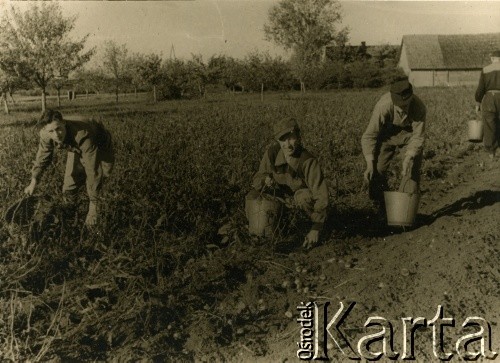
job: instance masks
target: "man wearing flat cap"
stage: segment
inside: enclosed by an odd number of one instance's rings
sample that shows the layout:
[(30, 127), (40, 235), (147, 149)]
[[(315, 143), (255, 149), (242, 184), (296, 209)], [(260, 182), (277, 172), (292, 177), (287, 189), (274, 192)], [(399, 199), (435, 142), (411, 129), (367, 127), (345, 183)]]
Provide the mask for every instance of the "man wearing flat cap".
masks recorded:
[(475, 94), (476, 106), (476, 112), (481, 111), (484, 125), (483, 130), (483, 142), (485, 150), (489, 155), (490, 159), (495, 159), (495, 154), (500, 144), (500, 49), (491, 53), (491, 64), (482, 69), (477, 89)]
[(426, 108), (420, 98), (413, 94), (413, 88), (410, 82), (406, 78), (394, 82), (389, 91), (381, 97), (375, 106), (368, 125), (361, 139), (362, 150), (367, 166), (363, 176), (369, 185), (369, 196), (382, 209), (384, 202), (383, 192), (389, 189), (386, 174), (390, 162), (398, 150), (401, 150), (402, 158), (402, 177), (399, 190), (401, 192), (414, 193), (419, 191), (420, 171), (425, 133)]
[(328, 202), (328, 189), (321, 169), (317, 159), (302, 146), (300, 129), (294, 117), (284, 117), (273, 124), (274, 140), (268, 147), (260, 163), (259, 170), (254, 176), (252, 184), (255, 190), (259, 191), (272, 189), (274, 194), (286, 197), (293, 197), (293, 204), (306, 212), (310, 219), (312, 224), (311, 228), (304, 241), (304, 247), (309, 248), (318, 243), (319, 233), (322, 228), (326, 218)]

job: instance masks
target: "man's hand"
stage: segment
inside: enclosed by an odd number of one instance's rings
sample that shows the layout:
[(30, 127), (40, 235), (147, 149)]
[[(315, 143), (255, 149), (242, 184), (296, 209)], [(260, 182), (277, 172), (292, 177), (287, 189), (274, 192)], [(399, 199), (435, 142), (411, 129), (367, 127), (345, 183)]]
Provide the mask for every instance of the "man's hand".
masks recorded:
[(374, 166), (372, 161), (367, 163), (367, 167), (364, 173), (364, 180), (368, 183), (370, 182), (373, 176), (374, 170)]
[(310, 230), (308, 234), (306, 236), (303, 245), (304, 248), (309, 249), (313, 247), (318, 243), (319, 237), (319, 231), (317, 230)]
[(85, 225), (89, 227), (93, 227), (94, 226), (97, 224), (97, 206), (94, 202), (90, 202), (88, 211), (87, 216), (85, 221)]
[(411, 168), (413, 161), (413, 157), (411, 156), (406, 156), (404, 160), (403, 159), (402, 170), (402, 175), (403, 177), (407, 175), (407, 173), (411, 172)]
[(475, 108), (475, 112), (478, 113), (481, 109), (481, 103), (477, 102)]
[(37, 183), (36, 179), (31, 179), (31, 181), (29, 185), (24, 189), (24, 193), (31, 196), (33, 194), (36, 187)]

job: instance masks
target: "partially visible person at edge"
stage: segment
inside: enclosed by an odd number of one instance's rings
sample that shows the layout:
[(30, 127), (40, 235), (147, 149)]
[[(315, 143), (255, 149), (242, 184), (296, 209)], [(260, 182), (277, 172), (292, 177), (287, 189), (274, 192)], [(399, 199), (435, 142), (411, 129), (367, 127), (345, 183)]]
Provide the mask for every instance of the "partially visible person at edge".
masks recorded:
[(495, 155), (500, 143), (500, 49), (491, 53), (491, 64), (482, 69), (477, 89), (475, 93), (476, 112), (481, 111), (484, 126), (483, 129), (483, 142), (484, 148), (489, 155), (490, 159), (495, 159)]
[(274, 141), (268, 147), (260, 163), (258, 172), (254, 175), (253, 182), (254, 191), (249, 192), (254, 194), (263, 190), (285, 198), (290, 201), (292, 205), (305, 211), (311, 220), (312, 226), (305, 238), (303, 246), (309, 248), (317, 244), (319, 239), (319, 233), (322, 229), (327, 215), (328, 199), (328, 189), (321, 169), (317, 159), (306, 150), (302, 144), (300, 129), (294, 117), (284, 117), (274, 124)]
[(368, 125), (361, 139), (362, 151), (367, 165), (363, 176), (369, 187), (369, 195), (378, 208), (379, 215), (382, 215), (385, 208), (384, 197), (384, 191), (389, 190), (386, 173), (390, 163), (399, 149), (402, 155), (402, 176), (399, 189), (400, 192), (413, 193), (420, 191), (420, 172), (425, 133), (426, 108), (421, 99), (414, 95), (411, 83), (406, 78), (392, 83), (389, 91), (381, 97), (375, 106)]
[(68, 151), (63, 185), (62, 189), (64, 202), (70, 205), (75, 203), (78, 190), (85, 183), (89, 200), (88, 212), (84, 223), (88, 226), (94, 226), (98, 219), (98, 199), (104, 178), (109, 176), (114, 163), (114, 155), (110, 133), (104, 128), (102, 124), (91, 120), (70, 120), (64, 119), (59, 111), (51, 110), (46, 110), (41, 116), (37, 124), (40, 138), (38, 149), (32, 170), (31, 182), (25, 189), (25, 194), (32, 195), (44, 171), (51, 161), (54, 149), (64, 149)]

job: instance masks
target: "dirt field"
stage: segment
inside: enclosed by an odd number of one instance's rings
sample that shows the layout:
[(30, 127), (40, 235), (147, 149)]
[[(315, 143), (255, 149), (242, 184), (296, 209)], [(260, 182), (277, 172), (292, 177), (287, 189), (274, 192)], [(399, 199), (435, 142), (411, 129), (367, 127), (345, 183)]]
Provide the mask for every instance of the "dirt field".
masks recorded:
[[(282, 308), (294, 314), (286, 328), (269, 335), (270, 349), (269, 354), (257, 361), (246, 349), (241, 349), (237, 361), (282, 362), (300, 361), (295, 354), (300, 337), (297, 306), (302, 302), (313, 301), (321, 302), (330, 301), (332, 305), (330, 320), (339, 308), (339, 302), (356, 304), (340, 329), (344, 331), (354, 348), (361, 336), (380, 331), (380, 327), (371, 330), (362, 327), (368, 317), (380, 316), (392, 322), (394, 329), (394, 349), (401, 354), (403, 338), (401, 319), (405, 317), (425, 317), (429, 323), (436, 315), (438, 306), (443, 306), (444, 318), (455, 318), (455, 327), (445, 327), (444, 340), (445, 352), (454, 352), (457, 339), (468, 331), (460, 326), (470, 316), (482, 317), (491, 324), (491, 343), (494, 351), (499, 352), (500, 332), (498, 325), (500, 318), (500, 271), (498, 265), (500, 254), (500, 162), (490, 166), (484, 163), (485, 158), (478, 152), (453, 161), (451, 173), (443, 180), (424, 183), (417, 226), (408, 231), (396, 230), (379, 237), (349, 237), (352, 225), (346, 228), (346, 234), (308, 253), (295, 253), (279, 262), (290, 267), (278, 273), (270, 270), (262, 281), (271, 283), (286, 276), (291, 282), (298, 278), (312, 286), (307, 293), (287, 289)], [(432, 327), (418, 329), (415, 336), (415, 359), (420, 362), (440, 361), (432, 352)], [(329, 340), (329, 357), (334, 361), (351, 361)], [(289, 260), (298, 261), (307, 272), (296, 272)], [(380, 342), (373, 345), (372, 352), (381, 351)], [(452, 361), (461, 361), (455, 352)]]
[[(339, 329), (347, 339), (336, 338), (344, 352), (348, 342), (357, 353), (360, 339), (380, 331), (382, 327), (363, 328), (368, 318), (378, 316), (387, 328), (392, 324), (394, 348), (402, 361), (405, 319), (411, 317), (417, 322), (433, 322), (441, 305), (444, 318), (455, 318), (455, 327), (444, 326), (443, 352), (454, 352), (453, 362), (463, 360), (456, 351), (456, 341), (478, 328), (461, 328), (467, 317), (478, 317), (492, 328), (484, 348), (500, 352), (500, 273), (498, 262), (500, 255), (500, 160), (490, 164), (478, 144), (469, 143), (464, 134), (473, 105), (472, 90), (467, 88), (417, 90), (428, 108), (428, 140), (424, 152), (422, 195), (416, 226), (410, 229), (388, 228), (375, 216), (362, 183), (363, 163), (359, 141), (373, 106), (384, 90), (347, 91), (305, 95), (275, 94), (260, 102), (260, 95), (223, 95), (203, 100), (167, 102), (154, 105), (145, 99), (130, 99), (117, 105), (105, 99), (96, 103), (83, 99), (63, 103), (62, 114), (88, 114), (102, 121), (112, 132), (118, 162), (103, 194), (102, 216), (97, 234), (81, 228), (86, 214), (85, 192), (77, 209), (69, 213), (61, 208), (60, 189), (65, 160), (65, 153), (58, 153), (37, 190), (48, 202), (27, 228), (0, 222), (0, 358), (6, 361), (59, 361), (296, 362), (301, 331), (297, 306), (311, 302), (330, 305), (327, 316), (329, 322), (341, 306), (355, 302)], [(299, 115), (306, 147), (319, 157), (330, 189), (331, 211), (321, 244), (308, 252), (300, 247), (309, 222), (299, 213), (290, 213), (287, 231), (268, 239), (248, 236), (243, 201), (269, 138), (272, 122), (286, 111)], [(0, 119), (0, 214), (22, 196), (39, 138), (32, 126), (39, 113), (35, 102), (28, 102)], [(433, 351), (432, 326), (415, 330), (414, 353), (417, 362), (439, 361)], [(335, 362), (350, 361), (328, 337), (328, 357)], [(383, 349), (379, 340), (370, 347), (371, 353)], [(395, 160), (393, 180), (398, 177), (400, 160)], [(479, 350), (479, 340), (468, 347), (470, 352)]]

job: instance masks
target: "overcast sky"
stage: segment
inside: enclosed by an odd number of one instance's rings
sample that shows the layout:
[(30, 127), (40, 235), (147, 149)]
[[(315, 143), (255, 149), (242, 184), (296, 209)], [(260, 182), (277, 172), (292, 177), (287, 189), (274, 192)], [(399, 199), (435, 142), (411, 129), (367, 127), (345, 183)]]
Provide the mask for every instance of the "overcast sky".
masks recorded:
[[(113, 40), (128, 47), (131, 52), (157, 53), (169, 58), (173, 47), (176, 57), (190, 58), (191, 54), (200, 54), (206, 59), (214, 54), (224, 54), (241, 58), (253, 50), (268, 51), (273, 55), (288, 56), (282, 49), (264, 40), (263, 26), (266, 22), (269, 10), (279, 0), (227, 0), (161, 1), (60, 1), (64, 13), (78, 16), (74, 32), (76, 37), (89, 33), (88, 46), (101, 46), (105, 40)], [(500, 32), (500, 1), (470, 1), (466, 2), (444, 1), (341, 1), (344, 16), (342, 25), (350, 28), (350, 43), (356, 45), (365, 40), (368, 45), (385, 44), (400, 44), (403, 34), (458, 34)], [(1, 0), (0, 11), (8, 11), (9, 4), (26, 9), (32, 2)]]

